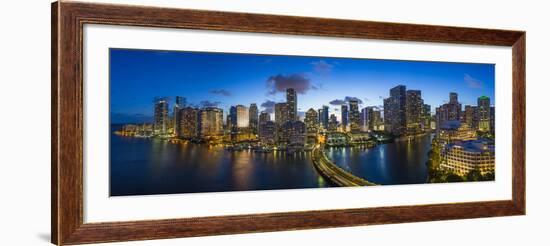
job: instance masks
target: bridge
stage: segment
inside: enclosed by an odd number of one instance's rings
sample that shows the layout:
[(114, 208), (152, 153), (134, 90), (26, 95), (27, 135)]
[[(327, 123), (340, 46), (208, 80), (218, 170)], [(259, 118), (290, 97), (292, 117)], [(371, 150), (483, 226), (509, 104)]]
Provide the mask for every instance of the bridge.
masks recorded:
[(312, 158), (315, 168), (320, 172), (322, 176), (329, 180), (332, 183), (339, 186), (343, 186), (347, 187), (352, 186), (373, 186), (378, 184), (376, 184), (368, 181), (354, 175), (344, 170), (333, 163), (328, 159), (324, 153), (324, 148), (320, 145), (316, 145), (312, 152)]

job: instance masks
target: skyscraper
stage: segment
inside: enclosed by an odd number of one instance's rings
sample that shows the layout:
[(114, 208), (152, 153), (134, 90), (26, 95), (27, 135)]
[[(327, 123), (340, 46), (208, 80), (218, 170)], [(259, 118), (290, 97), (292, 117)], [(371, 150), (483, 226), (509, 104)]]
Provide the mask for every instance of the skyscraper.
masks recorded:
[(285, 123), (284, 127), (285, 131), (285, 135), (289, 136), (288, 137), (288, 143), (293, 146), (303, 146), (306, 142), (306, 126), (303, 121), (299, 121), (295, 120), (297, 121), (289, 121)]
[(377, 110), (374, 110), (372, 113), (371, 121), (372, 123), (372, 127), (371, 131), (376, 130), (380, 130), (380, 126), (382, 122), (381, 116), (381, 112)]
[(323, 106), (322, 108), (318, 110), (319, 116), (319, 121), (321, 126), (325, 129), (329, 128), (328, 127), (329, 117), (329, 107), (324, 105)]
[(200, 133), (201, 137), (206, 137), (215, 136), (219, 135), (223, 133), (223, 110), (218, 108), (212, 107), (208, 107), (200, 110), (200, 119), (199, 117), (200, 125)]
[(311, 108), (306, 112), (305, 117), (305, 122), (307, 133), (313, 133), (313, 134), (317, 133), (318, 128), (319, 124), (318, 116), (316, 111), (312, 108)]
[(360, 114), (360, 127), (361, 131), (368, 131), (368, 107), (364, 107), (366, 108), (362, 108)]
[(179, 128), (181, 124), (179, 115), (180, 117), (179, 111), (186, 106), (186, 100), (184, 97), (176, 96), (176, 102), (173, 109), (173, 121), (174, 127), (173, 125), (174, 133), (177, 136), (179, 136), (180, 130)]
[(431, 106), (427, 104), (423, 104), (422, 111), (422, 120), (421, 118), (422, 129), (426, 131), (426, 130), (430, 130), (431, 126)]
[(448, 103), (444, 104), (440, 107), (442, 119), (445, 121), (456, 121), (460, 120), (461, 112), (461, 105), (458, 101), (458, 97), (457, 93), (452, 92), (448, 95), (450, 100)]
[(270, 114), (264, 111), (260, 113), (259, 118), (259, 124), (261, 124), (271, 120), (271, 118)]
[(348, 124), (348, 120), (349, 114), (347, 105), (342, 105), (341, 108), (341, 124), (344, 131), (348, 130), (347, 129)]
[(254, 103), (253, 102), (250, 106), (249, 111), (249, 123), (253, 134), (257, 134), (258, 132), (258, 109), (256, 104)]
[(407, 129), (408, 133), (413, 134), (419, 132), (421, 129), (421, 121), (422, 117), (423, 101), (421, 97), (421, 90), (406, 90), (406, 121)]
[(477, 105), (479, 120), (479, 130), (482, 131), (486, 132), (491, 130), (490, 127), (490, 123), (491, 119), (490, 118), (491, 112), (490, 101), (489, 97), (483, 96), (482, 96), (478, 98), (478, 107)]
[(440, 106), (440, 107), (436, 108), (436, 126), (439, 131), (440, 127), (440, 126), (445, 125), (447, 121), (460, 121), (461, 117), (462, 110), (462, 106), (458, 101), (458, 97), (457, 93), (451, 92), (449, 95), (449, 102)]
[(169, 120), (168, 111), (168, 102), (166, 98), (158, 98), (155, 100), (154, 111), (154, 130), (155, 134), (160, 135), (166, 135), (168, 130), (168, 124)]
[(328, 128), (326, 128), (330, 131), (336, 131), (338, 127), (338, 123), (336, 115), (332, 114), (331, 113), (329, 122), (328, 124)]
[(476, 106), (466, 105), (464, 111), (462, 118), (464, 123), (469, 127), (472, 129), (478, 129), (478, 117), (477, 108)]
[(230, 111), (227, 115), (226, 118), (226, 130), (227, 130), (231, 131), (232, 129), (232, 125), (231, 110)]
[[(376, 111), (375, 107), (370, 106), (362, 109), (361, 117), (359, 118), (363, 118), (362, 126), (361, 130), (366, 131), (371, 131), (375, 130), (376, 120), (375, 112), (380, 112)], [(364, 124), (364, 128), (363, 126)]]
[(406, 87), (402, 84), (390, 89), (390, 97), (385, 99), (384, 100), (384, 112), (385, 130), (390, 133), (397, 136), (404, 134), (406, 129)]
[(237, 125), (237, 107), (235, 106), (231, 106), (230, 108), (228, 118), (229, 118), (228, 122), (229, 120), (228, 128), (231, 132), (236, 131)]
[(281, 126), (287, 121), (289, 121), (288, 115), (289, 117), (288, 108), (288, 104), (286, 103), (276, 103), (275, 106), (275, 122), (277, 126)]
[(457, 104), (458, 102), (458, 94), (454, 92), (450, 92), (449, 95), (449, 99), (450, 99), (449, 103), (453, 104)]
[(351, 132), (359, 132), (360, 130), (360, 122), (359, 103), (357, 99), (353, 99), (349, 100), (349, 118), (350, 128)]
[(297, 107), (297, 95), (295, 89), (291, 88), (288, 88), (286, 91), (286, 95), (288, 115), (288, 120), (293, 121), (294, 121), (298, 120)]
[[(269, 122), (271, 121), (270, 116), (270, 114), (264, 111), (260, 113), (259, 118), (258, 134), (262, 139), (262, 135), (265, 134), (266, 134), (265, 125)], [(275, 131), (275, 129), (272, 130)], [(270, 122), (273, 123), (275, 122)]]
[(449, 119), (447, 120), (460, 120), (461, 106), (461, 105), (458, 101), (458, 94), (453, 92), (452, 91), (449, 95), (450, 99), (448, 106), (449, 107), (448, 111), (448, 115)]
[(275, 143), (276, 135), (276, 126), (274, 122), (269, 120), (263, 123), (261, 119), (260, 121), (259, 132), (259, 137), (262, 144), (273, 144)]
[(188, 139), (192, 139), (198, 137), (199, 133), (199, 119), (198, 110), (194, 108), (190, 107), (186, 107), (182, 109), (181, 109), (179, 114), (180, 122), (180, 128), (179, 126), (180, 131), (179, 136)]
[(246, 128), (250, 126), (249, 121), (250, 120), (248, 108), (242, 105), (237, 105), (236, 108), (236, 126), (239, 128)]

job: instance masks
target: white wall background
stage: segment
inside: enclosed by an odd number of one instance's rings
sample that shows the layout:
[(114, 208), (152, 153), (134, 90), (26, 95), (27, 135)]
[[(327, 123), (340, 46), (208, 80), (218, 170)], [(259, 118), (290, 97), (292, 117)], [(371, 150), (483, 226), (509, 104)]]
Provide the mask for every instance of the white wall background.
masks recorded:
[[(109, 245), (287, 245), (295, 244), (320, 245), (350, 243), (366, 245), (482, 245), (547, 245), (548, 222), (550, 214), (548, 193), (550, 170), (545, 139), (549, 137), (547, 126), (549, 121), (547, 103), (550, 88), (547, 74), (550, 39), (547, 23), (550, 19), (545, 1), (424, 1), (390, 0), (369, 2), (348, 0), (328, 1), (282, 0), (257, 1), (237, 0), (228, 1), (126, 0), (102, 0), (108, 2), (146, 4), (187, 8), (340, 18), (368, 20), (527, 30), (527, 214), (528, 216), (359, 227), (251, 234), (110, 244)], [(46, 0), (28, 1), (6, 1), (0, 9), (0, 110), (0, 189), (2, 196), (0, 211), (1, 245), (48, 245), (50, 230), (50, 14), (50, 1)]]

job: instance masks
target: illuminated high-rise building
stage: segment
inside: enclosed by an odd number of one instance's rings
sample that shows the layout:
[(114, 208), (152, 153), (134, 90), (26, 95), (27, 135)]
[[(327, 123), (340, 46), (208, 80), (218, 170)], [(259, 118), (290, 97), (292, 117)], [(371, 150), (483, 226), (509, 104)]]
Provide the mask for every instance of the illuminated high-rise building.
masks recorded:
[(478, 130), (486, 132), (490, 131), (491, 111), (490, 101), (489, 97), (483, 96), (482, 96), (478, 98), (478, 105), (477, 105), (479, 121), (479, 125)]
[[(372, 107), (366, 107), (361, 110), (360, 117), (360, 130), (363, 131), (371, 131), (375, 130), (375, 127), (380, 123), (377, 121), (381, 121), (380, 116), (380, 112), (375, 110), (377, 109), (376, 108), (371, 106)], [(378, 117), (377, 119), (376, 113), (378, 113)]]
[(168, 112), (168, 102), (166, 98), (158, 98), (155, 100), (154, 111), (154, 130), (155, 134), (160, 135), (166, 135), (168, 132), (169, 117)]
[(173, 110), (173, 129), (176, 136), (179, 136), (179, 132), (180, 132), (179, 128), (181, 124), (179, 116), (179, 111), (186, 106), (186, 100), (184, 97), (176, 96), (176, 101)]
[(466, 105), (464, 111), (462, 115), (462, 122), (469, 126), (470, 128), (474, 129), (478, 129), (478, 117), (477, 108), (476, 106)]
[(256, 104), (254, 103), (253, 102), (250, 106), (249, 111), (249, 123), (253, 134), (257, 134), (258, 132), (258, 108)]
[(288, 115), (288, 120), (293, 121), (294, 121), (298, 120), (297, 107), (297, 94), (294, 88), (288, 88), (286, 91), (286, 95)]
[(323, 109), (318, 109), (317, 112), (319, 120), (319, 127), (322, 127), (323, 117)]
[(275, 106), (275, 122), (277, 126), (281, 126), (287, 121), (289, 121), (288, 104), (286, 103), (276, 103)]
[(380, 130), (380, 126), (382, 125), (382, 121), (381, 112), (377, 110), (374, 110), (371, 115), (369, 124), (372, 128), (371, 127), (371, 131), (376, 131)]
[(338, 123), (336, 115), (332, 114), (331, 113), (329, 122), (328, 124), (328, 128), (326, 128), (330, 131), (336, 131), (338, 127), (339, 121)]
[(318, 110), (320, 126), (321, 126), (325, 129), (329, 128), (328, 127), (329, 119), (329, 107), (324, 105), (323, 106), (322, 108)]
[(289, 140), (284, 135), (283, 129), (283, 125), (287, 122), (289, 121), (288, 104), (286, 103), (276, 103), (274, 108), (275, 114), (276, 136), (278, 142), (281, 143), (285, 143)]
[(236, 127), (239, 128), (248, 128), (250, 124), (249, 123), (250, 118), (249, 116), (249, 112), (247, 107), (242, 105), (238, 105), (234, 108), (236, 108)]
[(421, 97), (421, 90), (406, 90), (406, 120), (407, 132), (411, 134), (418, 133), (421, 129), (421, 124), (423, 105), (423, 101)]
[(260, 113), (259, 121), (258, 126), (258, 134), (262, 143), (272, 143), (275, 139), (275, 122), (271, 121), (271, 117), (270, 114), (264, 111)]
[(237, 125), (237, 107), (235, 106), (231, 106), (229, 111), (228, 120), (228, 129), (232, 132), (236, 131)]
[(447, 121), (461, 121), (462, 105), (459, 103), (458, 98), (458, 94), (453, 92), (452, 91), (449, 95), (449, 102), (440, 106), (440, 107), (436, 108), (436, 128), (439, 130), (442, 125), (446, 124)]
[(349, 120), (350, 128), (351, 132), (359, 132), (360, 130), (360, 120), (359, 103), (357, 99), (353, 99), (349, 100)]
[(259, 124), (261, 124), (271, 120), (271, 118), (270, 114), (264, 111), (260, 113), (259, 118)]
[(320, 125), (319, 124), (319, 116), (316, 110), (312, 108), (311, 108), (305, 113), (304, 124), (305, 122), (306, 132), (306, 143), (311, 144), (316, 144), (318, 138), (317, 134), (319, 130)]
[(423, 104), (422, 108), (421, 119), (421, 123), (423, 131), (430, 130), (431, 126), (431, 106), (427, 104)]
[(276, 135), (276, 125), (274, 121), (268, 120), (264, 122), (260, 119), (259, 132), (259, 138), (261, 143), (264, 144), (270, 145), (275, 143)]
[(364, 107), (366, 108), (362, 108), (360, 114), (360, 127), (361, 131), (367, 131), (369, 130), (368, 121), (369, 116), (368, 107)]
[(304, 122), (305, 122), (307, 133), (316, 134), (318, 130), (319, 124), (318, 115), (316, 111), (312, 108), (310, 108), (306, 113)]
[(221, 135), (223, 132), (223, 110), (218, 108), (212, 107), (208, 107), (200, 110), (200, 119), (199, 117), (200, 125), (200, 136), (205, 137)]
[(303, 147), (306, 142), (306, 136), (307, 132), (305, 123), (301, 121), (287, 121), (284, 126), (283, 124), (284, 133), (283, 133), (288, 139), (288, 144), (295, 147)]
[(461, 105), (458, 101), (458, 94), (454, 92), (451, 92), (449, 95), (450, 100), (448, 104), (448, 120), (460, 120), (461, 106)]
[(455, 92), (450, 92), (449, 95), (449, 103), (454, 104), (458, 104), (458, 94)]
[(347, 105), (341, 105), (341, 124), (344, 131), (346, 131), (348, 124), (348, 120), (349, 114)]
[(226, 121), (225, 125), (227, 131), (228, 130), (230, 131), (232, 128), (231, 114), (231, 110), (227, 115), (226, 117)]
[(191, 107), (184, 107), (179, 112), (180, 123), (179, 130), (180, 131), (178, 135), (183, 138), (190, 139), (195, 138), (199, 136), (199, 110)]
[(405, 134), (406, 126), (406, 87), (402, 84), (390, 89), (390, 97), (385, 99), (384, 100), (384, 113), (385, 131), (394, 135), (399, 136)]

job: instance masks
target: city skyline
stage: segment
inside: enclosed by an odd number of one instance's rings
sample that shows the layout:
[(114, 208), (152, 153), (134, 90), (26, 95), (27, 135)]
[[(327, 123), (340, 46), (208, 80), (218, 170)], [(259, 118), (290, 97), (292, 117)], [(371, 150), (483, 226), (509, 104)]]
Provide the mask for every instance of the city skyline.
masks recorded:
[[(329, 106), (330, 114), (335, 114), (339, 122), (341, 105), (348, 104), (350, 98), (359, 98), (359, 109), (374, 105), (382, 111), (384, 99), (389, 97), (389, 89), (401, 84), (406, 85), (408, 89), (420, 90), (425, 104), (431, 105), (431, 113), (435, 114), (435, 108), (447, 102), (450, 92), (457, 92), (462, 105), (477, 105), (477, 97), (488, 96), (494, 106), (494, 64), (475, 64), (382, 60), (339, 58), (213, 53), (181, 52), (119, 49), (111, 49), (111, 123), (127, 123), (152, 122), (151, 106), (154, 97), (166, 95), (172, 96), (170, 108), (175, 104), (175, 96), (184, 96), (188, 104), (199, 107), (206, 106), (214, 106), (223, 109), (224, 119), (231, 106), (242, 105), (248, 107), (253, 103), (258, 104), (258, 112), (266, 111), (273, 113), (275, 103), (285, 102), (286, 96), (286, 89), (290, 87), (295, 88), (299, 98), (296, 109), (302, 119), (309, 108), (317, 110), (324, 105)], [(354, 84), (346, 88), (347, 83)], [(241, 88), (246, 83), (246, 89)], [(411, 82), (397, 82), (407, 80)]]
[[(111, 50), (111, 112), (115, 113), (112, 126), (111, 160), (113, 168), (111, 195), (119, 195), (187, 192), (230, 191), (338, 186), (342, 187), (429, 183), (494, 181), (495, 159), (495, 107), (491, 100), (494, 96), (494, 66), (489, 64), (470, 64), (306, 57), (208, 53)], [(142, 116), (131, 118), (115, 114), (137, 112)], [(126, 183), (128, 175), (135, 177), (138, 182)], [(463, 73), (463, 82), (456, 78)], [(154, 122), (147, 120), (152, 113)]]

